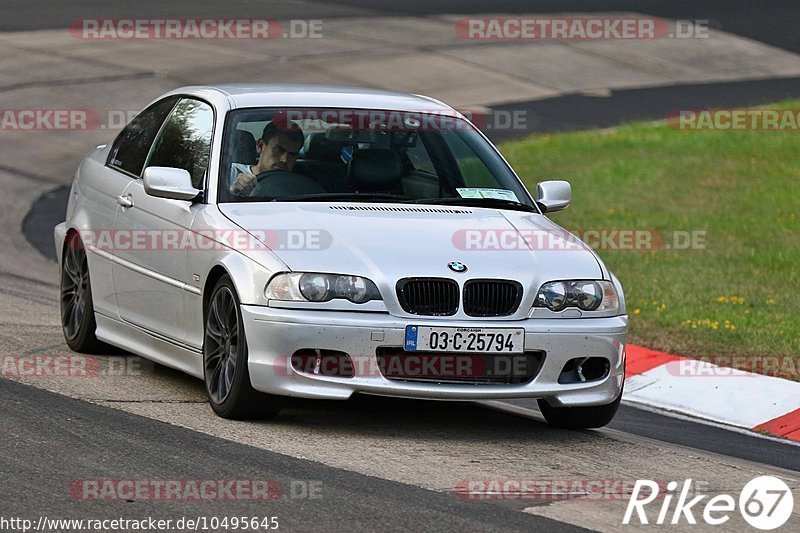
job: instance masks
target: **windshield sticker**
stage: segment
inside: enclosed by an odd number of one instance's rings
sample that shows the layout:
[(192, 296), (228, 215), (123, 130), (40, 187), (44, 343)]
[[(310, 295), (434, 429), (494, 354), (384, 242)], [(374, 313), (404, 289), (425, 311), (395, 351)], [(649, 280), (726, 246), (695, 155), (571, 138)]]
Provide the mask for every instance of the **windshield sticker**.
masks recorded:
[(482, 188), (457, 188), (456, 190), (462, 198), (489, 198), (519, 202), (518, 198), (514, 192), (506, 189)]
[(352, 158), (353, 151), (353, 147), (351, 146), (346, 146), (341, 149), (341, 153), (340, 157), (342, 161), (346, 164), (348, 164)]

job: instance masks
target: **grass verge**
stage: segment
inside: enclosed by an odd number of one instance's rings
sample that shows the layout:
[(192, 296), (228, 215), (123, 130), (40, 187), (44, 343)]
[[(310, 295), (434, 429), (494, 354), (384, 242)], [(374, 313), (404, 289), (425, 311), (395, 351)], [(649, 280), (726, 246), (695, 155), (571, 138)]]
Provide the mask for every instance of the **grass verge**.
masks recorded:
[[(655, 349), (694, 357), (736, 355), (771, 357), (780, 361), (779, 375), (797, 380), (800, 361), (800, 131), (689, 131), (675, 129), (664, 123), (636, 123), (609, 130), (540, 135), (521, 141), (505, 142), (499, 147), (532, 191), (539, 180), (566, 179), (573, 185), (573, 203), (566, 211), (552, 214), (552, 220), (569, 229), (628, 230), (650, 230), (665, 237), (666, 244), (697, 231), (703, 245), (684, 249), (623, 250), (599, 249), (600, 256), (624, 284), (631, 323), (629, 341)], [(768, 107), (799, 109), (800, 100)]]

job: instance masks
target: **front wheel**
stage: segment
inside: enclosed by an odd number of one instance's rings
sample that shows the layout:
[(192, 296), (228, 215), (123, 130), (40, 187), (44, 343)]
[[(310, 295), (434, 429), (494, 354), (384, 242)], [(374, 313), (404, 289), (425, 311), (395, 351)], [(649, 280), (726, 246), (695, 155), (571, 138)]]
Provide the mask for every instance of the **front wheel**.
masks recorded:
[(277, 415), (281, 407), (281, 398), (260, 393), (251, 387), (248, 365), (248, 351), (241, 313), (239, 300), (232, 282), (228, 276), (223, 276), (217, 283), (213, 290), (205, 311), (205, 327), (203, 349), (203, 358), (205, 389), (211, 406), (215, 413), (221, 417), (230, 419), (271, 418)]
[(612, 421), (619, 407), (622, 396), (622, 391), (619, 395), (612, 403), (595, 406), (573, 407), (551, 407), (544, 398), (537, 401), (541, 412), (548, 423), (553, 426), (568, 429), (586, 429), (603, 427)]
[(74, 351), (84, 353), (97, 353), (103, 349), (105, 345), (95, 337), (96, 326), (87, 258), (83, 244), (79, 235), (74, 232), (68, 235), (62, 254), (62, 262), (60, 282), (60, 310), (62, 329), (67, 345)]

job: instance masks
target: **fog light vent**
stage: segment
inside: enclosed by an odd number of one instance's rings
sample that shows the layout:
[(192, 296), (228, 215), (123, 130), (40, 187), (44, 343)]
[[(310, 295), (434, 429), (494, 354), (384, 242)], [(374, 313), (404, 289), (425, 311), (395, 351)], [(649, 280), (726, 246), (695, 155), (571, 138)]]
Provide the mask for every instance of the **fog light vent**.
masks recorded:
[(295, 352), (291, 358), (291, 365), (293, 369), (301, 373), (325, 376), (350, 378), (354, 377), (354, 365), (350, 356), (346, 353), (334, 350), (318, 349), (302, 349)]
[(603, 379), (608, 376), (610, 369), (610, 364), (609, 360), (603, 357), (582, 357), (571, 359), (566, 363), (559, 376), (558, 383), (563, 384), (587, 382), (595, 381)]

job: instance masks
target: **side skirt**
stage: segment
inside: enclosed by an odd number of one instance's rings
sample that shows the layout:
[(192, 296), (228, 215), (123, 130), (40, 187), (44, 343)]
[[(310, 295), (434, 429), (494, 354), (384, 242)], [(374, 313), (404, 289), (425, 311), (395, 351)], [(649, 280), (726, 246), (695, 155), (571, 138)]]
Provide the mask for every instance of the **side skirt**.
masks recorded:
[(134, 325), (116, 320), (95, 312), (97, 326), (96, 335), (98, 339), (158, 363), (181, 371), (200, 379), (203, 378), (202, 352), (187, 346), (179, 345), (166, 339)]

